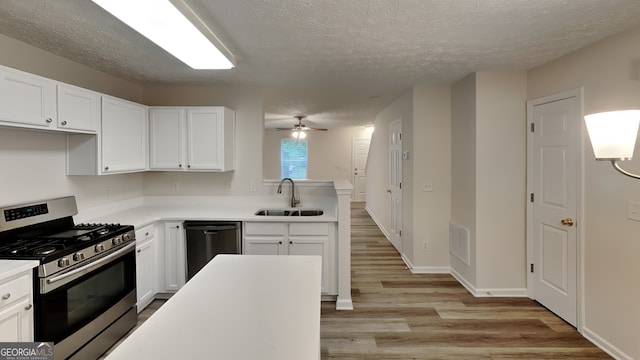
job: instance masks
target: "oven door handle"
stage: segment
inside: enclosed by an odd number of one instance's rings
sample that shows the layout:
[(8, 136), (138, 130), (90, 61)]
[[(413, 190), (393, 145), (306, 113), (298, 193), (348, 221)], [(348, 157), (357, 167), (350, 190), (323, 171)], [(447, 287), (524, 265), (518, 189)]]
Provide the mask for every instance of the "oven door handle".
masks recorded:
[(115, 252), (84, 266), (46, 280), (47, 284), (52, 284), (56, 282), (60, 281), (80, 273), (84, 274), (89, 272), (102, 265), (103, 264), (108, 262), (115, 258), (119, 257), (125, 253), (131, 250), (136, 246), (135, 242), (134, 242)]

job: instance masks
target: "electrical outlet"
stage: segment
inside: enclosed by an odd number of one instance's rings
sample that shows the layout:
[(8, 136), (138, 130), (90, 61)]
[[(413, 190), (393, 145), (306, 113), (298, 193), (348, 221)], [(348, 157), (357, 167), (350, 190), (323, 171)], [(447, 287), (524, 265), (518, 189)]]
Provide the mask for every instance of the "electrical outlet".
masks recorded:
[(227, 183), (227, 186), (226, 187), (228, 192), (232, 191), (231, 190), (231, 183)]
[(256, 183), (255, 181), (251, 181), (249, 187), (249, 191), (251, 192), (255, 192), (256, 190)]
[(426, 253), (427, 252), (431, 250), (430, 246), (431, 246), (429, 241), (424, 241), (423, 244), (423, 249)]
[(423, 192), (432, 192), (433, 190), (433, 183), (429, 181), (428, 182), (424, 182), (422, 188)]
[(173, 181), (171, 185), (171, 189), (173, 193), (177, 193), (179, 190), (179, 182), (177, 181)]

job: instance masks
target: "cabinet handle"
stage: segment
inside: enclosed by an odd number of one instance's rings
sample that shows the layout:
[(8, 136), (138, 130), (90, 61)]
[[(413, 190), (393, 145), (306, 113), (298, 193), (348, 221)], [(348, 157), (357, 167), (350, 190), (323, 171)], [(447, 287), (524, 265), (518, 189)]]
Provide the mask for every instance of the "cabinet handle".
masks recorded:
[(67, 121), (62, 121), (61, 124), (63, 126), (67, 125)]
[(53, 121), (52, 118), (48, 118), (44, 121), (46, 121), (46, 123), (51, 123)]
[(149, 232), (147, 232), (146, 231), (145, 236), (148, 236), (149, 234)]
[(27, 309), (27, 311), (31, 309), (33, 306), (32, 304), (28, 304), (25, 308), (26, 311)]
[(277, 242), (280, 244), (283, 244), (283, 242), (281, 241)]
[(10, 295), (12, 294), (8, 293), (2, 296), (2, 300), (7, 300), (12, 296)]
[(187, 165), (188, 168), (192, 167), (189, 165), (191, 164)]
[(178, 167), (181, 168), (183, 167), (182, 164), (179, 164)]
[(104, 171), (108, 171), (109, 169), (108, 165), (107, 167), (106, 165), (104, 168)]
[(293, 245), (293, 241), (289, 241), (289, 244), (292, 245)]
[(181, 226), (177, 225), (176, 228), (179, 229), (180, 227)]
[(141, 251), (141, 249), (138, 249), (137, 252), (140, 253)]

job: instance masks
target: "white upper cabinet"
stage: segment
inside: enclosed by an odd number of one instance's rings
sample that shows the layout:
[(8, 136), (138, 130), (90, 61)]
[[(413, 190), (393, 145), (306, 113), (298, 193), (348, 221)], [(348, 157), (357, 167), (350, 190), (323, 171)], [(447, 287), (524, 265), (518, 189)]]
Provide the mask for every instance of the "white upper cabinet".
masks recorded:
[(5, 67), (0, 67), (0, 124), (7, 126), (12, 126), (39, 129), (47, 129), (51, 128), (55, 129), (57, 124), (56, 111), (56, 82), (52, 80)]
[(148, 107), (135, 103), (112, 97), (102, 96), (102, 125), (101, 129), (102, 143), (102, 166), (101, 170), (105, 173), (145, 171), (147, 167), (147, 158), (148, 148), (147, 137)]
[(102, 118), (100, 130), (96, 135), (72, 134), (67, 135), (67, 175), (99, 175), (145, 171), (147, 168), (148, 148), (147, 136), (148, 132), (148, 107), (128, 101), (108, 96), (102, 96), (101, 114)]
[(185, 116), (186, 110), (182, 108), (155, 108), (151, 107), (149, 111), (149, 138), (150, 142), (149, 165), (151, 170), (182, 170), (186, 169), (186, 125)]
[(100, 102), (101, 98), (100, 94), (89, 90), (65, 84), (58, 84), (57, 89), (57, 99), (58, 111), (57, 124), (58, 128), (73, 131), (96, 132), (100, 123)]
[(155, 107), (150, 109), (150, 169), (155, 170), (194, 171), (230, 171), (235, 169), (235, 115), (234, 111), (224, 107)]

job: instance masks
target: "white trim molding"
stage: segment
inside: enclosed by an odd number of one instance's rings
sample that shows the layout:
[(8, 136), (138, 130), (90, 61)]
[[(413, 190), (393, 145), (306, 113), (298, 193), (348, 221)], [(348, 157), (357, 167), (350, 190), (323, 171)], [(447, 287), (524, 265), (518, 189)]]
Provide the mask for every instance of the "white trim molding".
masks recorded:
[(625, 360), (635, 360), (631, 356), (625, 353), (585, 326), (583, 325), (582, 334), (585, 338), (616, 359)]
[(474, 286), (452, 268), (451, 271), (451, 275), (462, 285), (475, 297), (527, 297), (527, 288), (477, 288)]

